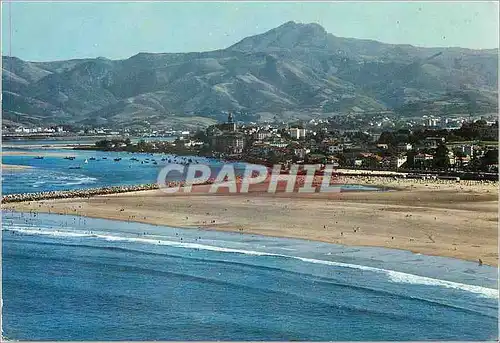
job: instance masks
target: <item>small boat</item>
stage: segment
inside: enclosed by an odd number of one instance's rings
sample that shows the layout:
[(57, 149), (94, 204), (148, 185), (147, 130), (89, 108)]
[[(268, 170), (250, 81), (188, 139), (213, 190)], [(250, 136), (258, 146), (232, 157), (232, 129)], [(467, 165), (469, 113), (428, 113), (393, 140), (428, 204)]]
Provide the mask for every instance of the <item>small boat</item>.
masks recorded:
[(114, 161), (118, 161), (117, 162), (121, 160), (121, 158), (115, 158)]
[(107, 159), (107, 157), (103, 157), (102, 159)]
[(35, 159), (44, 159), (44, 157), (42, 156), (39, 156), (35, 157)]
[(88, 164), (88, 160), (86, 158), (84, 162), (86, 164)]
[(73, 167), (69, 167), (69, 169), (81, 169), (81, 166), (75, 166)]
[(95, 157), (91, 157), (91, 158), (88, 159), (90, 160), (96, 160), (96, 158)]

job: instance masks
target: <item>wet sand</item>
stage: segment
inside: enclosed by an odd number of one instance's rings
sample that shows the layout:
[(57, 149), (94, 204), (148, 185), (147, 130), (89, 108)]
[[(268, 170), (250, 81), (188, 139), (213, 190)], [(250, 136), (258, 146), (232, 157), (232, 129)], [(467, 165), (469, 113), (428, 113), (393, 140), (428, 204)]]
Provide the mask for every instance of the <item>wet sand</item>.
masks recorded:
[(22, 165), (18, 165), (2, 164), (1, 167), (2, 171), (20, 171), (33, 168), (34, 167)]
[(482, 260), (484, 264), (498, 265), (498, 183), (487, 183), (468, 181), (457, 183), (446, 181), (414, 180), (368, 177), (346, 177), (341, 180), (346, 183), (376, 185), (398, 189), (384, 192), (303, 193), (284, 193), (268, 194), (257, 188), (246, 194), (205, 194), (206, 189), (200, 188), (194, 193), (166, 194), (159, 190), (145, 191), (98, 196), (87, 199), (75, 198), (3, 204), (4, 210), (34, 211), (78, 215), (189, 228), (199, 227), (207, 229), (306, 239), (346, 245), (373, 246), (408, 250), (418, 253), (451, 257), (474, 261)]
[(90, 144), (38, 144), (26, 145), (4, 144), (3, 147), (5, 149), (14, 149), (39, 150), (60, 149), (74, 149), (75, 147), (92, 145)]
[[(18, 150), (10, 150), (8, 151), (2, 151), (2, 156), (32, 156), (37, 157), (35, 156), (52, 157), (59, 157), (73, 156), (75, 155), (70, 152), (72, 151), (68, 151), (68, 153), (51, 152), (43, 151), (34, 151), (22, 150), (16, 151)], [(57, 147), (57, 149), (61, 149), (63, 148)], [(66, 149), (70, 150), (70, 147)]]

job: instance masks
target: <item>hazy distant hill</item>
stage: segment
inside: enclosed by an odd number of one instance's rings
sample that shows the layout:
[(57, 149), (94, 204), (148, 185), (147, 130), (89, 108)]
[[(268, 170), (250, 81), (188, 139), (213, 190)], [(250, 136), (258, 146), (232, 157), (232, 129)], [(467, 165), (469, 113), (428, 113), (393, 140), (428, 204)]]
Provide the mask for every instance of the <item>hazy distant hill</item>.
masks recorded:
[(14, 122), (29, 123), (72, 123), (114, 125), (205, 125), (222, 118), (222, 111), (232, 110), (241, 111), (240, 120), (264, 120), (277, 116), (282, 118), (323, 116), (335, 112), (395, 110), (403, 116), (429, 112), (440, 114), (466, 111), (497, 112), (497, 81), (498, 51), (455, 48), (421, 48), (408, 45), (392, 45), (373, 41), (337, 37), (329, 34), (320, 25), (289, 22), (263, 34), (246, 38), (227, 49), (200, 53), (167, 53), (157, 54), (141, 53), (124, 60), (110, 60), (103, 58), (47, 62), (26, 62), (14, 57), (3, 57), (3, 118)]

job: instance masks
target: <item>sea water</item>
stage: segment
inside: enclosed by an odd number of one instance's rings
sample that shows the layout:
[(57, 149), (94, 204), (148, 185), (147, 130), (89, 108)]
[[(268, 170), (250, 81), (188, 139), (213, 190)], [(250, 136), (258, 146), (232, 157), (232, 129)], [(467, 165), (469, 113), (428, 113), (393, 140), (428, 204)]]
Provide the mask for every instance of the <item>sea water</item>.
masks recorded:
[(498, 329), (498, 292), (496, 268), (456, 259), (427, 256), (389, 249), (348, 247), (317, 242), (202, 230), (178, 228), (51, 214), (5, 213), (3, 219), (3, 333), (9, 338), (23, 340), (368, 340), (486, 340), (496, 338)]
[[(155, 183), (161, 168), (168, 164), (168, 160), (185, 161), (195, 161), (217, 165), (218, 161), (197, 157), (179, 157), (162, 154), (150, 154), (142, 153), (132, 154), (124, 152), (109, 152), (59, 149), (7, 149), (19, 152), (29, 153), (29, 155), (9, 155), (3, 156), (3, 163), (32, 167), (27, 169), (11, 171), (7, 170), (2, 173), (2, 188), (3, 194), (82, 189), (98, 187)], [(65, 159), (66, 156), (74, 156), (75, 160)], [(37, 155), (44, 156), (44, 159), (35, 159)], [(139, 161), (131, 160), (136, 157)], [(114, 161), (119, 157), (120, 161)]]
[[(60, 215), (17, 213), (2, 213), (3, 249), (3, 334), (11, 339), (28, 340), (362, 340), (484, 340), (498, 338), (497, 268), (460, 260), (427, 256), (389, 249), (348, 247), (317, 242), (202, 230), (186, 230), (175, 228)], [(159, 170), (174, 156), (54, 149), (31, 151), (32, 155), (3, 156), (3, 163), (33, 166), (29, 169), (3, 173), (3, 194), (72, 189), (155, 182)], [(134, 162), (132, 156), (143, 160), (155, 158), (158, 164)], [(44, 152), (59, 154), (39, 159), (33, 157)], [(199, 161), (217, 166), (218, 161), (195, 158)], [(345, 189), (371, 189), (346, 185)], [(77, 157), (74, 161), (63, 159), (65, 155)]]
[[(3, 163), (8, 164), (28, 166), (33, 168), (11, 171), (3, 171), (2, 180), (2, 190), (3, 194), (82, 189), (109, 186), (132, 185), (151, 183), (156, 183), (160, 170), (170, 162), (202, 163), (210, 166), (215, 175), (222, 166), (222, 161), (194, 156), (177, 156), (165, 154), (159, 154), (116, 152), (58, 149), (4, 149), (4, 151), (15, 151), (29, 153), (29, 155), (7, 155), (2, 158)], [(358, 185), (343, 185), (344, 190), (376, 190), (376, 188)], [(242, 175), (245, 169), (246, 163), (233, 163), (236, 175)], [(65, 159), (64, 156), (75, 156), (74, 160)], [(38, 155), (46, 157), (42, 159), (35, 159)], [(121, 161), (115, 161), (118, 157)]]

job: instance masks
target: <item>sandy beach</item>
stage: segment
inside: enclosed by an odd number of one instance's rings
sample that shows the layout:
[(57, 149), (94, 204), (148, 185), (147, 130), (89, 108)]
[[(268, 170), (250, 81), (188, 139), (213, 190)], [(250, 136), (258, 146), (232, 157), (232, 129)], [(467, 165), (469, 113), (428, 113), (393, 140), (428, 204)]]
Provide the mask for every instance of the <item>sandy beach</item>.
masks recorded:
[(455, 183), (439, 180), (409, 180), (368, 177), (344, 177), (343, 182), (391, 187), (398, 190), (374, 192), (315, 193), (311, 194), (285, 193), (269, 194), (256, 190), (246, 194), (205, 194), (202, 189), (195, 193), (166, 194), (157, 190), (98, 196), (87, 199), (77, 198), (3, 204), (4, 210), (30, 211), (78, 215), (189, 228), (199, 227), (211, 230), (233, 231), (250, 234), (297, 238), (349, 245), (385, 247), (412, 251), (418, 253), (451, 257), (474, 261), (482, 260), (484, 264), (498, 265), (498, 183), (485, 183), (470, 181)]
[(55, 157), (61, 157), (72, 156), (72, 154), (69, 150), (68, 153), (50, 152), (46, 151), (40, 152), (24, 150), (11, 150), (7, 151), (2, 151), (2, 156), (34, 156)]
[(2, 164), (1, 167), (2, 171), (20, 171), (32, 168), (31, 166), (19, 165)]

